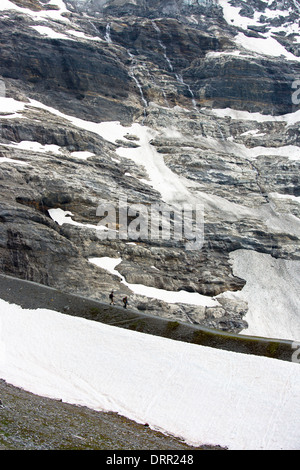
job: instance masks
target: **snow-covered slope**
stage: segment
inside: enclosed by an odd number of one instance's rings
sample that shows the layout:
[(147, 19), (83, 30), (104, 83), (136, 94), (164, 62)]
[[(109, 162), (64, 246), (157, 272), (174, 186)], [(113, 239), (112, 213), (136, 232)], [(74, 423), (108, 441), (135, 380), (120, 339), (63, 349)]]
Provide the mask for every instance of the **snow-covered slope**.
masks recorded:
[(267, 254), (244, 250), (238, 250), (232, 254), (233, 269), (236, 274), (246, 279), (246, 285), (239, 293), (227, 293), (221, 294), (219, 298), (225, 297), (242, 299), (248, 303), (249, 308), (245, 318), (248, 324), (247, 328), (241, 332), (242, 334), (267, 337), (272, 338), (291, 339), (295, 341), (300, 341), (300, 315), (298, 299), (300, 298), (300, 262), (289, 260), (277, 260)]
[(24, 310), (15, 305), (0, 301), (1, 348), (0, 365), (0, 374), (2, 378), (14, 385), (37, 394), (102, 411), (113, 411), (141, 423), (147, 423), (154, 429), (177, 436), (194, 446), (205, 444), (219, 445), (238, 450), (299, 449), (300, 437), (298, 422), (300, 414), (300, 371), (299, 364), (218, 350), (156, 337), (72, 317), (48, 310)]

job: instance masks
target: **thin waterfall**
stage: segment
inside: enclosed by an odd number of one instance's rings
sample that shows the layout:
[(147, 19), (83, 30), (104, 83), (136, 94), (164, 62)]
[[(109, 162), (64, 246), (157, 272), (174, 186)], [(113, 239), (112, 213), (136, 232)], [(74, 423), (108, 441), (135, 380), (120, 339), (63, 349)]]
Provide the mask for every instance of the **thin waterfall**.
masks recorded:
[[(187, 83), (185, 83), (182, 76), (178, 74), (175, 74), (176, 78), (182, 85), (186, 86), (191, 96), (192, 101), (194, 109), (196, 110), (196, 112), (200, 114), (198, 109), (197, 106), (196, 101), (194, 97), (194, 94), (190, 87)], [(225, 141), (226, 139), (218, 122), (216, 123), (221, 137), (221, 140)]]
[(110, 34), (110, 30), (111, 28), (109, 22), (106, 26), (106, 32), (104, 38), (106, 42), (111, 43), (112, 43), (111, 35)]
[(185, 86), (188, 90), (191, 96), (192, 103), (195, 110), (198, 112), (198, 110), (194, 95), (193, 91), (191, 90), (190, 85), (184, 82), (182, 75), (178, 74), (175, 74), (175, 76), (178, 82)]
[(158, 40), (159, 44), (163, 50), (164, 52), (164, 57), (168, 65), (170, 70), (173, 71), (173, 67), (170, 60), (167, 55), (166, 52), (166, 47), (162, 42), (160, 39)]
[(167, 52), (166, 47), (161, 40), (161, 31), (153, 19), (152, 22), (153, 27), (157, 33), (158, 35), (158, 42), (160, 46), (163, 50), (163, 54), (166, 61), (170, 70), (173, 71), (173, 67), (170, 60), (167, 55)]
[[(163, 51), (163, 54), (166, 61), (171, 72), (175, 72), (172, 64), (167, 55), (167, 50), (161, 39), (161, 33), (160, 29), (154, 20), (151, 21), (152, 25), (157, 34), (158, 38), (158, 42), (160, 46)], [(193, 107), (198, 114), (200, 114), (200, 112), (198, 108), (197, 109), (197, 105), (194, 94), (189, 84), (185, 82), (184, 81), (182, 75), (180, 74), (175, 73), (176, 80), (182, 85), (186, 87), (191, 97), (191, 99)], [(226, 139), (219, 124), (217, 122), (217, 126), (221, 140), (225, 141)], [(165, 96), (164, 92), (163, 92), (166, 102), (168, 103)]]
[[(142, 87), (135, 75), (134, 70), (134, 65), (131, 65), (129, 73), (130, 75), (135, 82), (137, 87), (138, 87), (143, 105), (144, 107), (144, 118), (145, 120), (146, 116), (146, 109), (148, 106), (147, 100), (145, 99)], [(132, 53), (128, 50), (127, 51), (127, 52), (129, 56), (132, 60), (132, 64), (133, 63), (134, 57)], [(142, 125), (144, 122), (144, 120), (143, 119)]]
[[(174, 70), (173, 65), (172, 65), (170, 60), (167, 55), (166, 48), (166, 46), (162, 43), (161, 38), (161, 32), (158, 26), (155, 22), (156, 21), (152, 20), (152, 25), (158, 35), (158, 42), (163, 51), (163, 54), (166, 61), (171, 72), (175, 71)], [(193, 92), (188, 84), (184, 82), (182, 75), (178, 74), (175, 73), (176, 80), (180, 83), (187, 88), (191, 96), (192, 103), (195, 110), (198, 112), (196, 101)]]

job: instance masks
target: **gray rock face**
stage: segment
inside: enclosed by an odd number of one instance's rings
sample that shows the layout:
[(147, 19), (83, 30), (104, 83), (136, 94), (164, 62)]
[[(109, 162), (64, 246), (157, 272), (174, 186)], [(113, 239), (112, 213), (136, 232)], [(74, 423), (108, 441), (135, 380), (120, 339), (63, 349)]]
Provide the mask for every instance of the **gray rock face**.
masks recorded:
[[(299, 46), (289, 24), (296, 24), (297, 6), (291, 1), (281, 6), (282, 16), (261, 2), (230, 2), (238, 9), (241, 26), (230, 20), (219, 1), (67, 1), (65, 12), (47, 2), (17, 0), (15, 10), (0, 11), (1, 35), (0, 79), (5, 86), (4, 106), (18, 105), (19, 111), (0, 110), (1, 135), (0, 158), (0, 234), (1, 272), (105, 301), (112, 286), (118, 299), (124, 294), (129, 295), (131, 308), (171, 318), (236, 332), (246, 329), (247, 302), (237, 295), (246, 286), (246, 280), (233, 273), (230, 254), (238, 250), (251, 250), (288, 260), (299, 260), (300, 179), (299, 122), (293, 113), (299, 108), (292, 99), (293, 83), (300, 77)], [(205, 216), (204, 245), (197, 251), (185, 250), (185, 240), (155, 239), (99, 239), (96, 228), (99, 221), (96, 211), (100, 203), (118, 204), (120, 198), (149, 207), (154, 204), (166, 202), (167, 191), (172, 189), (182, 201), (203, 203)], [(140, 285), (173, 292), (183, 291), (205, 295), (203, 303), (174, 302), (144, 295), (132, 286)], [(115, 273), (96, 266), (89, 259), (105, 257), (122, 259)], [(264, 39), (269, 44), (270, 38), (285, 50), (285, 55), (257, 52)], [(52, 209), (61, 210), (61, 214), (72, 214), (61, 224), (50, 216)], [(100, 123), (112, 122), (110, 135), (99, 127)], [(236, 37), (244, 37), (240, 44)]]
[(134, 115), (132, 107), (126, 105), (132, 82), (126, 69), (116, 57), (109, 50), (84, 43), (72, 41), (63, 41), (56, 39), (47, 40), (33, 35), (29, 25), (25, 23), (24, 28), (19, 28), (17, 22), (13, 22), (11, 31), (11, 22), (4, 20), (1, 27), (4, 32), (2, 39), (3, 43), (0, 72), (1, 75), (10, 79), (18, 80), (22, 83), (21, 87), (27, 96), (48, 97), (43, 101), (50, 105), (54, 105), (62, 110), (85, 119), (103, 120), (104, 116), (109, 119), (115, 119), (117, 115), (122, 115), (123, 121), (128, 123), (132, 121)]
[(104, 15), (118, 16), (133, 15), (143, 17), (157, 17), (161, 16), (172, 17), (181, 17), (187, 14), (195, 13), (198, 14), (208, 13), (212, 9), (217, 6), (217, 2), (214, 0), (155, 0), (148, 1), (142, 0), (133, 0), (129, 1), (119, 0), (71, 0), (69, 3), (79, 11), (87, 11), (93, 15)]

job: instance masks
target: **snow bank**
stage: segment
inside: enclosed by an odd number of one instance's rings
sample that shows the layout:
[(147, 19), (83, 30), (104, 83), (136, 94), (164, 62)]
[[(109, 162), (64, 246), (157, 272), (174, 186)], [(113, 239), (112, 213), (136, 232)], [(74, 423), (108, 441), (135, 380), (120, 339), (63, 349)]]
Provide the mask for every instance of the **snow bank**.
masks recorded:
[(91, 157), (95, 156), (95, 154), (91, 152), (87, 151), (76, 151), (71, 153), (71, 156), (79, 159), (86, 160)]
[(265, 115), (260, 113), (253, 113), (246, 111), (242, 111), (229, 108), (219, 109), (215, 108), (210, 110), (213, 114), (219, 117), (230, 117), (237, 120), (246, 120), (260, 122), (283, 122), (289, 125), (294, 125), (300, 121), (300, 110), (288, 114), (276, 116), (269, 115)]
[(31, 28), (35, 30), (41, 35), (48, 37), (52, 39), (56, 39), (73, 40), (66, 35), (55, 31), (51, 28), (46, 26), (31, 26)]
[(224, 18), (228, 24), (244, 29), (247, 29), (248, 26), (253, 25), (258, 25), (258, 22), (256, 20), (245, 17), (240, 15), (241, 7), (235, 7), (231, 5), (228, 1), (229, 0), (218, 0), (219, 5), (221, 6), (223, 10), (223, 14)]
[(77, 222), (72, 219), (73, 213), (69, 211), (65, 211), (59, 208), (55, 208), (57, 209), (49, 209), (48, 212), (50, 216), (54, 221), (60, 225), (67, 224), (77, 226), (82, 228), (86, 228), (94, 230), (99, 230), (108, 231), (108, 230), (105, 226), (99, 225), (85, 224)]
[(255, 11), (253, 18), (245, 16), (241, 16), (240, 13), (243, 7), (236, 7), (231, 5), (228, 0), (218, 0), (219, 5), (222, 7), (223, 11), (224, 18), (228, 24), (247, 30), (249, 26), (261, 26), (266, 23), (260, 21), (261, 16), (266, 17), (270, 19), (281, 17), (285, 17), (289, 16), (289, 11), (278, 10), (272, 10), (266, 7), (264, 12), (259, 11)]
[(246, 49), (256, 53), (270, 56), (277, 57), (284, 56), (286, 59), (299, 62), (300, 58), (289, 52), (275, 39), (272, 37), (258, 38), (248, 37), (243, 32), (239, 32), (235, 39), (236, 44)]
[(72, 35), (80, 39), (82, 39), (90, 41), (103, 42), (103, 41), (101, 38), (92, 36), (89, 36), (82, 32), (75, 30), (68, 30), (67, 33)]
[(143, 165), (148, 175), (150, 181), (148, 183), (161, 194), (163, 200), (167, 203), (191, 203), (192, 197), (181, 178), (170, 170), (167, 166), (164, 161), (163, 155), (158, 153), (154, 147), (149, 142), (155, 137), (155, 133), (148, 128), (138, 125), (134, 125), (132, 131), (131, 131), (139, 136), (139, 147), (133, 149), (120, 147), (116, 152), (119, 156), (133, 160), (136, 164)]
[(296, 202), (300, 204), (300, 196), (296, 196), (288, 194), (271, 193), (270, 192), (269, 197), (276, 199), (286, 199), (291, 201)]
[(9, 147), (22, 150), (29, 150), (35, 152), (41, 153), (45, 153), (49, 152), (57, 154), (57, 155), (61, 155), (62, 153), (59, 146), (54, 144), (49, 144), (43, 145), (38, 142), (32, 141), (22, 141), (18, 143), (8, 144), (0, 144), (0, 145), (4, 145), (7, 147)]
[[(3, 97), (0, 97), (0, 114), (5, 113), (14, 115), (14, 114), (18, 113), (24, 109), (26, 103), (14, 100), (13, 98), (9, 98), (5, 97), (1, 96)], [(8, 117), (6, 116), (0, 116), (3, 117)]]
[(147, 423), (153, 428), (179, 437), (193, 445), (208, 444), (226, 446), (230, 449), (299, 449), (300, 441), (299, 419), (300, 415), (300, 364), (240, 354), (189, 344), (126, 330), (47, 310), (25, 310), (0, 300), (0, 331), (2, 335), (0, 369), (0, 377), (13, 385), (36, 394), (95, 409), (116, 412), (138, 422)]
[(273, 258), (269, 255), (249, 250), (237, 250), (231, 254), (234, 275), (246, 280), (246, 286), (239, 292), (226, 292), (213, 298), (198, 294), (183, 291), (175, 292), (159, 289), (138, 284), (131, 284), (115, 269), (122, 262), (122, 258), (90, 258), (89, 261), (114, 275), (118, 276), (125, 285), (135, 294), (157, 299), (170, 303), (178, 303), (211, 307), (220, 305), (219, 299), (223, 297), (240, 299), (247, 302), (249, 309), (245, 317), (249, 327), (241, 333), (252, 336), (282, 339), (293, 341), (300, 341), (300, 261), (295, 261)]

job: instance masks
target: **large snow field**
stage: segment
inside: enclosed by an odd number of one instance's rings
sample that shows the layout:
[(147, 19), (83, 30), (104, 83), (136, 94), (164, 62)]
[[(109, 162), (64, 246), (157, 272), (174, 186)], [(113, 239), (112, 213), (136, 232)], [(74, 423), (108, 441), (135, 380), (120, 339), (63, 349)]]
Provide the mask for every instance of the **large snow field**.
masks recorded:
[(300, 366), (296, 363), (224, 351), (175, 341), (119, 328), (43, 309), (27, 310), (0, 300), (0, 377), (11, 384), (36, 394), (91, 408), (96, 410), (116, 412), (140, 423), (147, 423), (154, 429), (180, 437), (191, 445), (211, 444), (225, 446), (231, 449), (300, 449)]
[(295, 341), (300, 341), (300, 261), (280, 259), (273, 258), (271, 255), (248, 250), (237, 250), (230, 255), (232, 261), (233, 271), (234, 275), (238, 276), (246, 280), (246, 284), (242, 290), (234, 293), (228, 292), (216, 297), (216, 299), (223, 297), (236, 298), (246, 301), (248, 305), (248, 311), (245, 318), (248, 324), (248, 328), (242, 331), (242, 334)]

